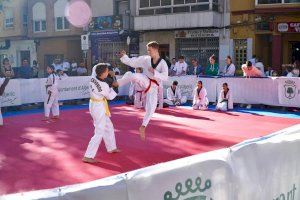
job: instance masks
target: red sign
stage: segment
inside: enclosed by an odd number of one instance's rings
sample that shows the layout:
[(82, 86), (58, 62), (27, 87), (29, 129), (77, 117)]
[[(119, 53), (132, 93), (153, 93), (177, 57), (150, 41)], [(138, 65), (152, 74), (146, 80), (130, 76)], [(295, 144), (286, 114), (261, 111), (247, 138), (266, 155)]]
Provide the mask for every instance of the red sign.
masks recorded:
[(300, 33), (300, 22), (288, 22), (286, 23), (278, 23), (277, 28), (278, 32), (296, 33)]

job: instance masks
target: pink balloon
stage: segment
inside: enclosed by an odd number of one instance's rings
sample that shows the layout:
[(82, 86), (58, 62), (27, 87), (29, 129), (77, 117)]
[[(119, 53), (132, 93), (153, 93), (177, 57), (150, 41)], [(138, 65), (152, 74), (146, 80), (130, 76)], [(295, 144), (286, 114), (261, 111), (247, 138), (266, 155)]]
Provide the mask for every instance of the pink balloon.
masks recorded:
[(92, 16), (92, 12), (90, 7), (85, 1), (81, 0), (71, 0), (67, 6), (66, 5), (65, 13), (68, 20), (73, 26), (80, 28), (82, 28), (88, 25), (91, 20)]

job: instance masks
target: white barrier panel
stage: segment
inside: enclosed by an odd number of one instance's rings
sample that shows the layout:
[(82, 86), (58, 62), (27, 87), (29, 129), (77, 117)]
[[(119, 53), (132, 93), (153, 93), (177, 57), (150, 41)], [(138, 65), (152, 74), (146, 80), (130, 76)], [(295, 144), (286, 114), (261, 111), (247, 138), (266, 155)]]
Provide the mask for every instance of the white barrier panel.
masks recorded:
[(247, 141), (242, 144), (232, 148), (231, 161), (231, 166), (233, 167), (236, 178), (235, 183), (237, 187), (237, 194), (236, 199), (251, 200), (255, 199), (260, 200), (264, 200), (268, 199), (273, 200), (300, 200), (300, 154), (299, 156), (300, 148), (300, 124), (289, 129), (283, 131), (279, 134), (273, 134), (273, 137), (266, 139), (262, 138), (261, 140)]
[[(171, 85), (174, 80), (177, 80), (182, 91), (183, 95), (187, 96), (190, 101), (193, 97), (192, 94), (198, 80), (201, 80), (208, 93), (208, 98), (210, 102), (216, 102), (222, 83), (227, 82), (232, 91), (234, 103), (255, 104), (261, 104), (279, 106), (300, 107), (300, 78), (286, 78), (282, 77), (278, 78), (240, 78), (234, 77), (230, 78), (202, 77), (198, 78), (195, 76), (183, 76), (179, 77), (170, 77), (168, 81), (164, 83), (164, 93), (166, 97), (166, 89)], [(45, 94), (45, 79), (18, 79), (16, 80), (11, 80), (6, 90), (6, 96), (2, 98), (3, 106), (19, 105), (29, 103), (43, 102)], [(60, 96), (60, 100), (66, 100), (88, 98), (89, 96), (89, 87), (88, 83), (90, 77), (86, 76), (87, 77), (70, 77), (60, 82), (59, 86)], [(119, 96), (128, 95), (129, 85), (125, 85), (127, 86), (119, 88)]]
[(136, 171), (128, 174), (128, 179), (127, 183), (128, 191), (128, 196), (130, 200), (169, 200), (192, 199), (205, 199), (209, 200), (212, 199), (233, 200), (233, 176), (231, 168), (227, 163), (229, 153), (228, 149), (224, 149), (177, 160)]
[(222, 84), (226, 82), (232, 93), (234, 103), (253, 104), (279, 105), (278, 100), (278, 95), (276, 95), (278, 90), (277, 82), (271, 78), (218, 78), (217, 81), (217, 89), (218, 95), (222, 87)]
[[(21, 100), (22, 104), (34, 103), (39, 102), (43, 102), (44, 100), (44, 93), (46, 93), (45, 84), (46, 80), (44, 79), (19, 79), (20, 83), (21, 91)], [(40, 86), (44, 86), (43, 88)]]
[(37, 200), (35, 199), (43, 200), (41, 199), (50, 200), (67, 200), (65, 199), (74, 200), (85, 200), (83, 199), (92, 200), (97, 200), (101, 199), (106, 200), (128, 200), (127, 195), (127, 188), (124, 175), (119, 175), (111, 177), (102, 179), (81, 184), (77, 184), (53, 189), (36, 191), (23, 193), (13, 194), (0, 197), (1, 200)]
[(286, 106), (293, 106), (297, 107), (300, 106), (300, 79), (282, 78), (281, 79), (277, 79), (276, 82), (278, 82), (278, 92), (279, 104)]
[(7, 86), (6, 87), (5, 91), (3, 95), (4, 96), (0, 96), (0, 106), (4, 106), (2, 107), (9, 106), (14, 106), (19, 105), (22, 103), (21, 100), (20, 88), (20, 84), (19, 80), (10, 80)]

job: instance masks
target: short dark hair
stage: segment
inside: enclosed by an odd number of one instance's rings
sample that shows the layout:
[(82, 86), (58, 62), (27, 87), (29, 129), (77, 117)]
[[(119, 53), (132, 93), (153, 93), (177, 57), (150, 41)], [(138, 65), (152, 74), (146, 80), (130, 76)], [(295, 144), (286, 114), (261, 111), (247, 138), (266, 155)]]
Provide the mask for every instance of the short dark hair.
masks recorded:
[(180, 55), (178, 59), (184, 59), (184, 56), (181, 55), (181, 57)]
[(171, 85), (176, 85), (177, 86), (178, 85), (178, 81), (173, 81), (173, 84)]
[(201, 85), (203, 85), (202, 80), (201, 82), (199, 79), (198, 84), (201, 83)]
[(22, 61), (22, 62), (27, 61), (28, 63), (28, 59), (26, 58), (25, 57)]
[(151, 47), (158, 50), (159, 48), (159, 43), (155, 41), (150, 41), (147, 45), (147, 47)]
[(216, 56), (213, 54), (211, 57), (210, 55), (210, 59), (212, 59), (216, 61)]
[(248, 67), (252, 66), (252, 62), (251, 61), (247, 61), (246, 64), (247, 68)]
[(190, 61), (194, 62), (192, 61), (198, 62), (197, 59), (194, 58)]
[(228, 84), (226, 83), (227, 82), (223, 83), (223, 87), (225, 84), (228, 88)]
[(101, 76), (106, 70), (107, 68), (108, 70), (108, 67), (106, 63), (100, 63), (96, 65), (96, 70), (95, 71), (97, 76)]
[(172, 60), (175, 59), (176, 60), (175, 56), (174, 58), (173, 56)]

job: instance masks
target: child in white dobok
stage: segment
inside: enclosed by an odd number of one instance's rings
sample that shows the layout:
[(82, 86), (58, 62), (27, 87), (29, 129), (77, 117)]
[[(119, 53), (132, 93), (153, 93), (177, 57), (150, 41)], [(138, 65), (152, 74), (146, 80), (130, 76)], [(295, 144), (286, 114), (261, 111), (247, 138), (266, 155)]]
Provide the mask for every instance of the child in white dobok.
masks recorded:
[(216, 108), (216, 110), (222, 111), (226, 111), (230, 109), (233, 109), (233, 103), (231, 90), (228, 88), (228, 84), (227, 83), (223, 83), (222, 90), (220, 92), (217, 105)]
[(135, 82), (139, 82), (140, 86), (145, 89), (144, 92), (146, 96), (146, 102), (145, 109), (146, 113), (144, 117), (142, 125), (139, 129), (141, 137), (144, 141), (145, 137), (145, 131), (148, 124), (150, 120), (156, 109), (158, 101), (158, 87), (163, 84), (163, 81), (168, 81), (168, 66), (166, 62), (160, 57), (159, 52), (159, 44), (154, 41), (147, 44), (147, 50), (149, 55), (132, 58), (129, 58), (124, 50), (120, 54), (121, 63), (122, 62), (127, 65), (135, 68), (142, 67), (144, 71), (143, 74), (134, 74), (126, 73), (123, 78), (118, 80), (114, 86), (121, 86), (126, 84), (132, 81)]
[(103, 81), (108, 75), (109, 71), (107, 65), (104, 63), (100, 63), (95, 66), (96, 77), (92, 76), (90, 83), (90, 97), (89, 110), (92, 117), (95, 129), (94, 134), (89, 143), (85, 154), (82, 162), (93, 163), (99, 162), (94, 159), (100, 145), (102, 138), (103, 138), (106, 148), (109, 153), (116, 153), (121, 151), (116, 147), (114, 128), (112, 122), (110, 119), (111, 116), (108, 105), (107, 100), (111, 100), (115, 98), (117, 94), (107, 83)]
[(45, 87), (46, 87), (46, 96), (44, 102), (45, 118), (44, 120), (48, 121), (50, 116), (51, 111), (52, 111), (53, 119), (58, 119), (59, 117), (59, 102), (58, 104), (59, 94), (58, 87), (59, 77), (55, 74), (54, 70), (54, 66), (48, 66), (47, 69), (47, 71), (49, 75), (47, 79)]
[(207, 97), (207, 92), (205, 88), (203, 87), (202, 82), (203, 81), (198, 81), (197, 86), (194, 90), (194, 93), (193, 106), (192, 106), (194, 110), (206, 110), (208, 106), (209, 102), (208, 98)]

